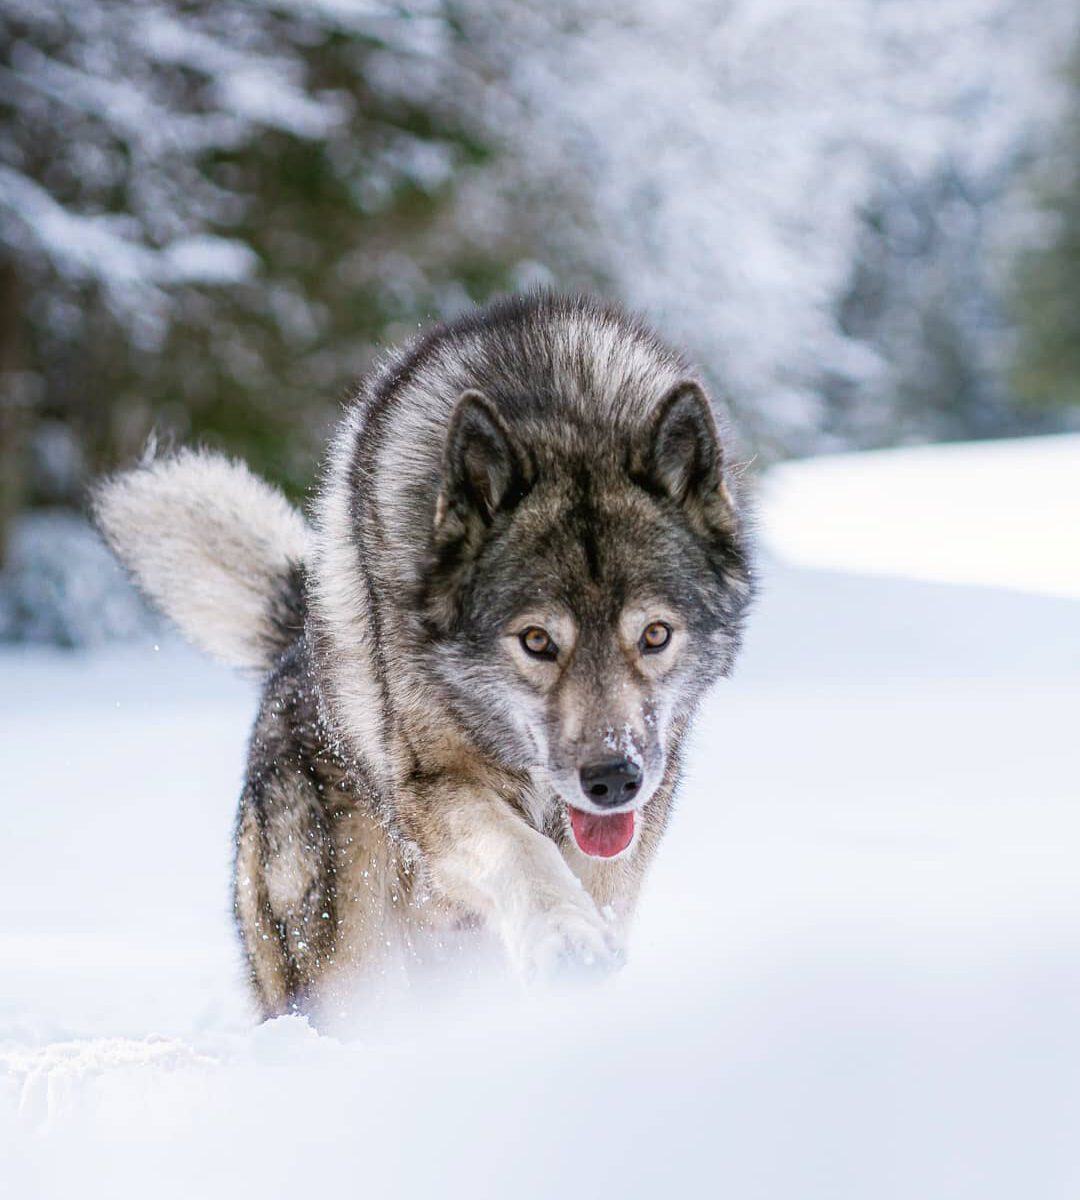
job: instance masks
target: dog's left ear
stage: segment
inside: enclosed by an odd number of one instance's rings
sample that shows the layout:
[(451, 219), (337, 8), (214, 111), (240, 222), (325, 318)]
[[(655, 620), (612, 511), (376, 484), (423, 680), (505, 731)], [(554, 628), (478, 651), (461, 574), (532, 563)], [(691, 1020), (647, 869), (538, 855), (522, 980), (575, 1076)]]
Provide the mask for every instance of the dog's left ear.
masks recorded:
[(527, 491), (527, 459), (497, 410), (481, 392), (470, 389), (461, 395), (450, 420), (444, 456), (443, 479), (436, 507), (435, 526), (439, 528), (451, 512), (466, 520), (478, 518), (485, 525), (489, 525), (499, 511), (516, 503)]
[(708, 399), (700, 385), (692, 380), (684, 380), (675, 385), (662, 400), (647, 431), (635, 474), (639, 482), (652, 493), (675, 501), (693, 521), (715, 530), (729, 530), (735, 521), (734, 507), (724, 482), (722, 449)]
[(698, 383), (687, 379), (675, 385), (659, 404), (646, 437), (642, 465), (643, 481), (649, 489), (682, 504), (696, 497), (703, 497), (722, 487), (722, 451), (707, 397)]

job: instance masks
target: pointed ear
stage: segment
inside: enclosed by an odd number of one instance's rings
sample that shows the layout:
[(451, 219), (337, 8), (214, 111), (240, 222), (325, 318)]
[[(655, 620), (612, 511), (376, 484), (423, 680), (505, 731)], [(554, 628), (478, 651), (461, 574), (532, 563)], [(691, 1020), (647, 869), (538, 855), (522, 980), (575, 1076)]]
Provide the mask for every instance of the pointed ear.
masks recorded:
[(681, 381), (669, 392), (659, 406), (650, 431), (645, 451), (645, 481), (650, 490), (667, 496), (682, 505), (693, 499), (706, 500), (718, 494), (723, 495), (722, 453), (717, 432), (708, 401), (701, 387), (694, 381)]
[(448, 512), (453, 511), (463, 516), (476, 514), (487, 525), (500, 510), (517, 503), (527, 490), (527, 469), (526, 458), (498, 412), (482, 393), (469, 389), (462, 394), (451, 417), (444, 454), (443, 479), (436, 511), (436, 528), (441, 525)]

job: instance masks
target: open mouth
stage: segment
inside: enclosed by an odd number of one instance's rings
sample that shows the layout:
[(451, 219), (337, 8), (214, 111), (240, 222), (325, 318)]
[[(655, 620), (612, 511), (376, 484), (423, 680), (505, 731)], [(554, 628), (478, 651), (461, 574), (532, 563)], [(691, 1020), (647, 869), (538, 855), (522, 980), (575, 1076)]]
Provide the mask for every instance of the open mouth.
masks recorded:
[(633, 811), (608, 814), (589, 813), (568, 805), (570, 821), (575, 840), (580, 850), (587, 855), (602, 858), (611, 858), (625, 850), (633, 838), (635, 825), (635, 815)]

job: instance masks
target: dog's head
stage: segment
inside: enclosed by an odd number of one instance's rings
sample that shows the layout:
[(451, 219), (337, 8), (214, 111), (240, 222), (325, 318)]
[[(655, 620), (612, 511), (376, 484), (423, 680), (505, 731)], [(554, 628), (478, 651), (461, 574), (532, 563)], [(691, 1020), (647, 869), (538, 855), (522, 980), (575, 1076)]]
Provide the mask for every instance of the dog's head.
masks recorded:
[(665, 776), (672, 739), (711, 681), (730, 667), (751, 585), (740, 525), (724, 476), (721, 447), (707, 399), (698, 383), (686, 380), (639, 406), (635, 417), (605, 423), (573, 409), (554, 427), (537, 406), (493, 403), (479, 391), (467, 391), (458, 401), (448, 430), (423, 607), (441, 676), (472, 735), (509, 765), (530, 771), (546, 803), (566, 805), (577, 845), (586, 853), (608, 858), (625, 850), (633, 838), (635, 813), (647, 804)]

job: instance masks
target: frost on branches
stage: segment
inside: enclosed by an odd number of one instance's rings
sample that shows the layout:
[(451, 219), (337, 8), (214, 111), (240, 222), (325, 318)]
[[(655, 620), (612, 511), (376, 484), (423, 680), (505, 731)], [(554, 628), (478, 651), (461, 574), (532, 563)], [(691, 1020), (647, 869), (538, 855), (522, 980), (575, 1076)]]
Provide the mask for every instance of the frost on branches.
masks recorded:
[[(457, 61), (454, 28), (439, 0), (402, 8), (327, 0), (203, 0), (0, 0), (0, 104), (0, 370), (4, 378), (0, 417), (32, 469), (42, 427), (62, 424), (75, 440), (88, 473), (133, 455), (153, 427), (182, 439), (203, 438), (249, 456), (273, 477), (299, 488), (309, 477), (317, 443), (342, 391), (365, 365), (388, 324), (452, 304), (459, 277), (486, 279), (489, 256), (454, 228), (453, 191), (484, 153), (467, 120), (465, 75)], [(57, 494), (31, 471), (22, 473), (20, 505), (78, 501), (79, 478)]]
[(240, 148), (262, 128), (277, 127), (302, 137), (324, 137), (341, 118), (341, 101), (331, 93), (310, 93), (302, 59), (274, 33), (270, 14), (258, 6), (180, 14), (179, 5), (85, 0), (5, 0), (0, 12), (8, 60), (3, 76), (3, 100), (8, 112), (0, 145), (0, 237), (17, 259), (46, 261), (64, 278), (100, 282), (106, 299), (144, 338), (159, 334), (171, 286), (194, 283), (221, 284), (246, 279), (256, 268), (256, 255), (244, 240), (215, 232), (237, 225), (244, 200), (212, 178), (207, 163)]
[[(692, 352), (731, 395), (739, 420), (758, 450), (774, 454), (992, 431), (1003, 420), (1001, 288), (1026, 183), (1023, 173), (1060, 98), (1056, 68), (1076, 29), (1078, 9), (1068, 0), (1045, 0), (1034, 7), (1014, 0), (826, 0), (811, 5), (792, 0), (673, 1), (535, 6), (496, 0), (500, 20), (476, 23), (501, 61), (517, 108), (501, 97), (500, 120), (511, 130), (528, 118), (528, 139), (508, 139), (507, 151), (540, 197), (557, 181), (565, 204), (561, 220), (545, 214), (551, 257), (563, 270), (588, 267), (631, 304), (645, 309)], [(969, 374), (971, 395), (957, 395), (960, 371), (948, 371), (954, 356)]]

